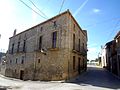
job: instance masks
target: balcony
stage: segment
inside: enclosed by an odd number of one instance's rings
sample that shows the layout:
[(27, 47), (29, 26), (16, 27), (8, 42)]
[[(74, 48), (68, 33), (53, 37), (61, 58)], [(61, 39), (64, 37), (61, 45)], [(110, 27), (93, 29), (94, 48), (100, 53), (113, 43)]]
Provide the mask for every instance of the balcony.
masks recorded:
[(78, 50), (74, 50), (76, 49), (72, 50), (72, 52), (80, 55), (86, 56), (87, 54), (87, 50), (83, 49), (80, 49), (80, 51)]
[(41, 53), (45, 55), (46, 55), (46, 54), (48, 50), (49, 49), (43, 48), (40, 49), (36, 47), (34, 51)]
[(8, 53), (10, 54), (14, 54), (17, 53), (15, 54), (20, 53), (26, 53), (26, 49), (23, 49), (23, 47), (20, 47), (18, 51), (18, 49), (14, 49), (12, 53), (12, 49), (11, 51), (10, 49)]
[(36, 47), (35, 50), (35, 51), (39, 52), (43, 52), (52, 51), (58, 51), (60, 49), (58, 47), (54, 48), (45, 48), (45, 47), (40, 49)]

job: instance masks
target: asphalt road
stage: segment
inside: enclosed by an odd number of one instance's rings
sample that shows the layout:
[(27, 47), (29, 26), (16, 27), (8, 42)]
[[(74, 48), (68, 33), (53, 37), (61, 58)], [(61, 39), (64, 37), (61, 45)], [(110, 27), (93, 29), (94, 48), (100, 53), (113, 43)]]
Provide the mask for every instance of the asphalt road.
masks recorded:
[(79, 76), (77, 78), (73, 79), (68, 82), (66, 82), (62, 81), (64, 83), (61, 83), (61, 81), (48, 81), (50, 82), (38, 81), (33, 81), (27, 80), (29, 81), (24, 81), (17, 79), (1, 76), (3, 75), (0, 75), (0, 90), (120, 90), (120, 79), (116, 78), (113, 74), (110, 73), (106, 70), (105, 69), (93, 66), (89, 66), (87, 72), (83, 73)]
[[(83, 89), (86, 90), (91, 90), (95, 89), (96, 86), (97, 88), (97, 90), (99, 89), (102, 90), (108, 90), (106, 89), (115, 90), (120, 90), (120, 79), (119, 79), (115, 76), (106, 70), (106, 69), (98, 67), (92, 66), (88, 66), (88, 68), (87, 72), (84, 73), (75, 79), (70, 82), (73, 83), (86, 87)], [(91, 87), (88, 86), (93, 86)]]

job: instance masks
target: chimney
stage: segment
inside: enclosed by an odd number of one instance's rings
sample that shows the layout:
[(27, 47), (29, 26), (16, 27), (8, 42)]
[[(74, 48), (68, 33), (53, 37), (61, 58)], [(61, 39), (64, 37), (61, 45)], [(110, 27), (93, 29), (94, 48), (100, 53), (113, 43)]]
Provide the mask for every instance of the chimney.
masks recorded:
[(14, 37), (16, 34), (16, 30), (15, 28), (13, 35)]

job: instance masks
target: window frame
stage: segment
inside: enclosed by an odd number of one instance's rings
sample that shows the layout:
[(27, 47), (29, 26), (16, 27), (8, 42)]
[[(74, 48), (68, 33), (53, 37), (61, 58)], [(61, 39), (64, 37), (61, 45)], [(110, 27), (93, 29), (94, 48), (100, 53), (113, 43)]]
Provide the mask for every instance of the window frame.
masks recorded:
[(57, 46), (57, 31), (54, 31), (52, 34), (52, 48), (56, 48)]
[(75, 70), (75, 56), (73, 56), (73, 70)]
[(43, 49), (42, 48), (43, 36), (40, 36), (39, 39), (39, 50)]
[(73, 50), (75, 50), (75, 34), (73, 32)]

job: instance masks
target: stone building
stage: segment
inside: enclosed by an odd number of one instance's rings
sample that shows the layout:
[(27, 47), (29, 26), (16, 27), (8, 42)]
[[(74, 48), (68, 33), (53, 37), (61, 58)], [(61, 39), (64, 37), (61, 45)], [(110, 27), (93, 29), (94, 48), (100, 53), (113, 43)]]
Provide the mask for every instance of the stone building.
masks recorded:
[(107, 65), (106, 64), (107, 54), (106, 50), (106, 46), (105, 46), (100, 49), (102, 49), (101, 52), (101, 65), (104, 69)]
[(5, 75), (6, 65), (6, 56), (5, 55), (1, 57), (0, 66), (0, 74)]
[(116, 65), (117, 69), (117, 73), (120, 78), (120, 30), (115, 37), (114, 40), (115, 38), (116, 44), (116, 51), (117, 53), (116, 52), (117, 64)]
[(113, 40), (109, 42), (107, 42), (102, 51), (104, 52), (102, 52), (101, 61), (105, 63), (101, 63), (104, 64), (102, 66), (106, 67), (107, 70), (116, 75), (120, 77), (120, 30), (115, 37), (114, 40)]
[(116, 45), (116, 44), (115, 40), (113, 40), (107, 43), (106, 44), (106, 53), (107, 51), (106, 56), (106, 61), (107, 65), (106, 68), (111, 72), (115, 74), (117, 74), (117, 65), (115, 64), (117, 64), (116, 51), (115, 49)]
[(30, 28), (18, 34), (17, 35), (15, 30), (13, 37), (10, 37), (8, 52), (7, 57), (7, 62), (5, 75), (9, 77), (19, 78), (20, 79), (27, 80), (31, 79), (32, 80), (64, 80), (72, 78), (78, 75), (87, 69), (87, 31), (81, 29), (77, 22), (69, 11), (69, 10), (66, 11), (48, 20)]

